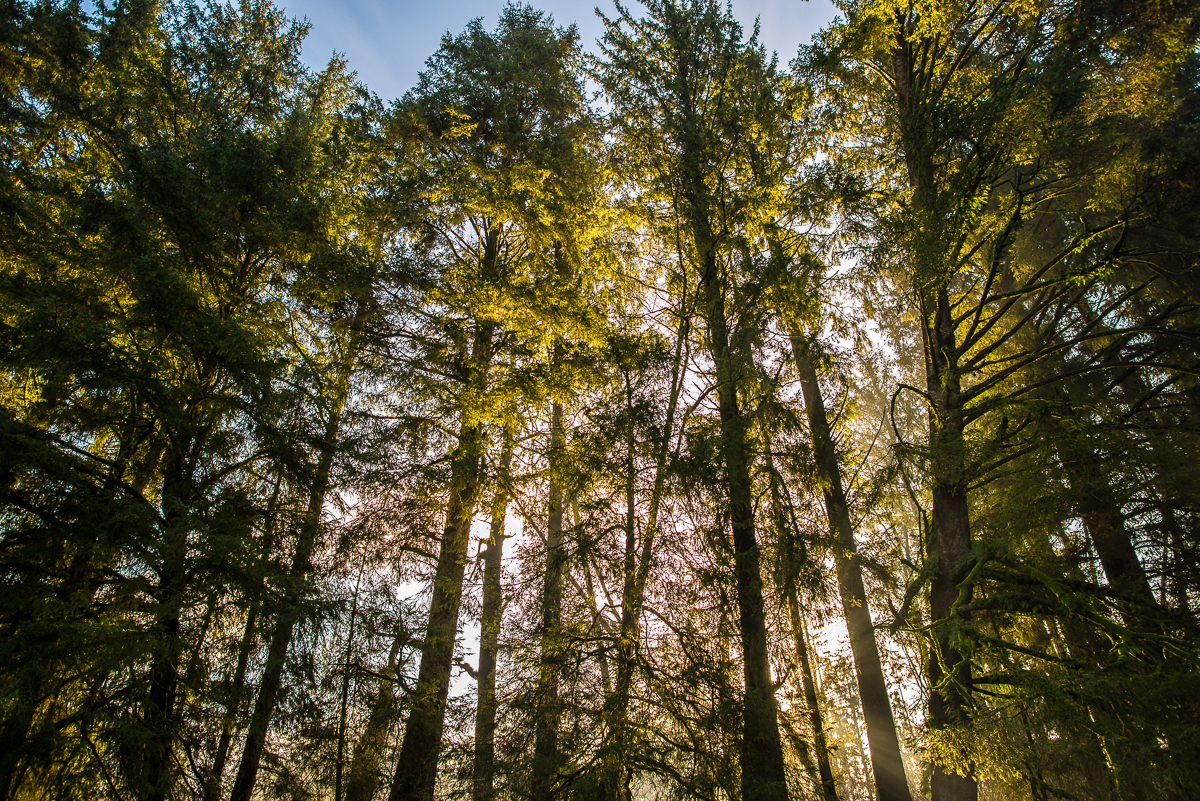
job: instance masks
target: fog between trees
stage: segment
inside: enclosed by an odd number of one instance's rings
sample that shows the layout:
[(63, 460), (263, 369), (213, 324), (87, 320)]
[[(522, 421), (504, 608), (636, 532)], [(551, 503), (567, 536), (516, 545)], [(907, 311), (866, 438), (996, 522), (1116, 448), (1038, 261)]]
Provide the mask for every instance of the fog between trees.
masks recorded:
[(263, 0), (230, 5), (129, 0), (100, 7), (9, 0), (0, 22), (3, 136), (0, 230), (0, 799), (635, 800), (1185, 799), (1200, 796), (1200, 361), (1200, 185), (1200, 5), (1192, 0), (840, 0), (841, 17), (793, 54), (766, 54), (752, 25), (710, 0), (601, 6), (606, 33), (595, 45), (533, 6), (506, 5), (494, 30), (477, 21), (439, 42), (396, 42), (432, 52), (416, 87), (386, 105), (337, 60), (315, 73), (298, 59), (306, 28)]

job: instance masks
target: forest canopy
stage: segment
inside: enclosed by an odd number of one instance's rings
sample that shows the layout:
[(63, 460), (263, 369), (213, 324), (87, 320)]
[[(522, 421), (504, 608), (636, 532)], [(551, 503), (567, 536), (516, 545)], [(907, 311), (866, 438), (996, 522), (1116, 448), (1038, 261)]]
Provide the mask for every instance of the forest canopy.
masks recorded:
[(300, 59), (307, 26), (265, 0), (0, 1), (0, 799), (424, 801), (1179, 800), (1200, 797), (1200, 8), (1198, 0), (836, 0), (840, 16), (792, 53), (768, 54), (753, 25), (716, 0), (658, 0), (602, 6), (599, 42), (530, 5), (511, 3), (434, 43), (415, 87), (385, 103), (338, 58), (316, 71)]

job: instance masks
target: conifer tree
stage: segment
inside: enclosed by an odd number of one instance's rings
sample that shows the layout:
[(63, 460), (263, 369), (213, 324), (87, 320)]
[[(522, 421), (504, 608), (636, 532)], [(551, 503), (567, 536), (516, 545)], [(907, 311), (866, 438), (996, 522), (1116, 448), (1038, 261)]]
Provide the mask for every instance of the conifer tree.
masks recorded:
[(744, 131), (753, 128), (759, 95), (772, 93), (773, 72), (755, 38), (743, 42), (740, 26), (713, 2), (649, 2), (647, 16), (639, 20), (619, 4), (616, 20), (607, 20), (603, 48), (605, 60), (597, 74), (611, 101), (626, 160), (651, 202), (671, 203), (690, 248), (686, 256), (695, 273), (720, 411), (720, 449), (732, 536), (745, 687), (740, 787), (745, 800), (787, 797), (786, 777), (768, 651), (759, 544), (756, 535), (750, 477), (752, 457), (748, 436), (749, 422), (739, 393), (747, 383), (748, 339), (754, 329), (747, 309), (730, 308), (730, 294), (738, 291), (736, 240), (755, 224), (752, 187), (727, 177), (741, 166), (724, 167), (729, 158), (746, 160), (750, 146)]
[(424, 198), (422, 225), (435, 233), (431, 256), (444, 259), (444, 284), (429, 301), (452, 312), (442, 318), (453, 337), (444, 347), (431, 338), (427, 352), (461, 383), (462, 391), (451, 403), (460, 429), (452, 452), (446, 524), (417, 685), (390, 794), (392, 801), (429, 796), (435, 782), (469, 538), (490, 420), (495, 420), (503, 382), (493, 369), (499, 351), (512, 339), (541, 337), (526, 315), (539, 274), (558, 272), (556, 261), (565, 244), (579, 242), (572, 229), (574, 176), (587, 165), (572, 161), (578, 139), (586, 139), (588, 123), (583, 113), (576, 32), (555, 27), (549, 17), (528, 7), (510, 5), (504, 10), (494, 35), (475, 19), (459, 37), (445, 37), (416, 88), (396, 110), (393, 126), (413, 144), (412, 176)]
[[(888, 799), (1186, 799), (1200, 795), (1200, 460), (1199, 269), (1200, 7), (1195, 0), (1083, 3), (1060, 0), (838, 0), (842, 12), (784, 73), (718, 1), (660, 0), (614, 9), (595, 48), (539, 10), (509, 3), (491, 31), (479, 19), (442, 39), (414, 88), (388, 110), (336, 60), (315, 73), (299, 57), (307, 27), (267, 1), (131, 0), (96, 6), (59, 0), (11, 0), (0, 16), (0, 799), (379, 798), (555, 799), (865, 797)], [(478, 671), (461, 633), (479, 615)], [(457, 669), (477, 682), (459, 693)]]
[[(928, 560), (917, 579), (927, 585), (932, 649), (928, 660), (930, 733), (939, 747), (932, 782), (933, 799), (975, 799), (978, 794), (977, 767), (963, 742), (981, 740), (966, 733), (979, 709), (975, 688), (992, 680), (976, 676), (974, 662), (993, 649), (1019, 651), (1021, 645), (979, 633), (973, 611), (991, 606), (982, 595), (989, 563), (1004, 546), (976, 538), (972, 493), (1032, 445), (1025, 437), (1035, 418), (1033, 397), (1072, 374), (1110, 369), (1104, 359), (1083, 356), (1098, 331), (1098, 319), (1081, 324), (1064, 309), (1088, 293), (1106, 294), (1109, 271), (1136, 259), (1126, 234), (1140, 225), (1137, 193), (1117, 197), (1121, 180), (1143, 168), (1118, 141), (1138, 128), (1133, 120), (1152, 111), (1155, 101), (1133, 89), (1125, 113), (1098, 102), (1117, 74), (1140, 76), (1141, 88), (1165, 79), (1162, 60), (1139, 61), (1128, 47), (1145, 36), (1161, 37), (1160, 57), (1180, 58), (1189, 23), (1174, 26), (1157, 14), (1137, 20), (1121, 8), (1077, 10), (1073, 5), (1045, 2), (1021, 10), (990, 2), (901, 7), (891, 4), (847, 3), (847, 24), (832, 31), (816, 54), (829, 86), (871, 97), (873, 113), (856, 117), (873, 133), (853, 157), (892, 205), (872, 211), (862, 239), (872, 241), (872, 266), (887, 276), (887, 292), (908, 297), (922, 349), (922, 374), (914, 383), (901, 382), (897, 394), (911, 393), (928, 411), (928, 435), (918, 448), (901, 447), (907, 458), (917, 458), (929, 482)], [(1084, 357), (1067, 373), (1041, 381), (1026, 373), (1033, 365), (1067, 352)], [(1063, 339), (1030, 343), (1051, 330), (1062, 331)], [(1100, 118), (1123, 132), (1107, 139)], [(1115, 313), (1125, 299), (1118, 299), (1103, 314)]]

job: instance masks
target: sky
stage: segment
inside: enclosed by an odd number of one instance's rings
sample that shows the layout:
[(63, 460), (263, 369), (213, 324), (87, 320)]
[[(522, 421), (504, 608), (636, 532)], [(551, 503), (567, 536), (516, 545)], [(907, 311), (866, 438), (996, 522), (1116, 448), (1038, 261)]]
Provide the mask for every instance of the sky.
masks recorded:
[[(385, 100), (397, 98), (414, 85), (426, 59), (435, 51), (444, 32), (459, 33), (474, 17), (482, 17), (487, 29), (493, 29), (505, 0), (275, 0), (294, 17), (306, 17), (312, 25), (304, 50), (304, 61), (317, 70), (326, 64), (335, 51), (343, 54), (365, 84)], [(733, 0), (733, 13), (749, 34), (756, 16), (761, 20), (761, 40), (768, 50), (777, 52), (783, 65), (793, 58), (799, 45), (808, 43), (815, 32), (834, 18), (836, 12), (830, 0)], [(585, 49), (592, 52), (603, 27), (593, 10), (598, 7), (609, 17), (615, 16), (612, 0), (535, 0), (531, 4), (552, 14), (557, 25), (577, 24)], [(636, 13), (640, 6), (636, 0), (627, 0), (626, 6)]]

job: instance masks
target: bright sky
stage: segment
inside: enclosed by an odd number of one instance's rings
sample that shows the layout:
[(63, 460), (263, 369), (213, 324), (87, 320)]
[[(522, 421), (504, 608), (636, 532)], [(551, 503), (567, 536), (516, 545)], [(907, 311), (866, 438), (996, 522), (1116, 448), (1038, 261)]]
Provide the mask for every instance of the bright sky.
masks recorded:
[[(335, 51), (345, 55), (351, 67), (373, 92), (388, 100), (398, 97), (413, 85), (427, 58), (436, 50), (444, 32), (459, 33), (470, 19), (483, 16), (485, 27), (492, 30), (505, 0), (277, 0), (277, 4), (295, 16), (308, 18), (312, 26), (304, 51), (305, 61), (313, 68), (323, 67)], [(834, 18), (836, 12), (830, 0), (732, 0), (734, 14), (749, 34), (756, 16), (761, 19), (761, 40), (769, 51), (776, 50), (783, 65), (793, 58), (799, 45), (808, 43), (814, 33)], [(552, 14), (557, 25), (577, 24), (586, 50), (592, 51), (603, 27), (593, 10), (598, 6), (609, 17), (615, 16), (612, 0), (586, 2), (581, 0), (536, 0), (531, 4)], [(626, 4), (635, 14), (641, 7), (637, 0), (627, 0)]]

